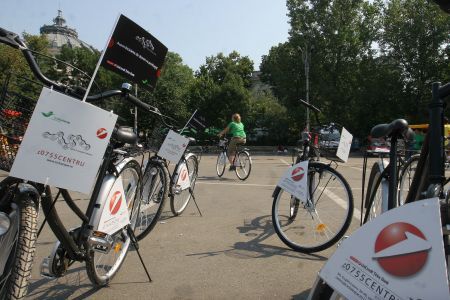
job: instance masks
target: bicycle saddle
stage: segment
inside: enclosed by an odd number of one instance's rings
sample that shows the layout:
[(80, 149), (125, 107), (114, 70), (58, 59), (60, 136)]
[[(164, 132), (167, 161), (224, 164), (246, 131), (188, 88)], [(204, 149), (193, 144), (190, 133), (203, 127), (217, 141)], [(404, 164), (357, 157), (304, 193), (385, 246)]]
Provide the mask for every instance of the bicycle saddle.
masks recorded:
[(114, 129), (113, 137), (120, 142), (130, 144), (135, 144), (137, 141), (137, 136), (134, 132), (132, 127), (123, 126), (119, 126)]
[(397, 119), (388, 124), (380, 124), (373, 127), (371, 131), (371, 136), (374, 138), (379, 138), (387, 136), (393, 136), (402, 137), (407, 140), (412, 140), (414, 137), (414, 132), (410, 129), (406, 120), (402, 119)]

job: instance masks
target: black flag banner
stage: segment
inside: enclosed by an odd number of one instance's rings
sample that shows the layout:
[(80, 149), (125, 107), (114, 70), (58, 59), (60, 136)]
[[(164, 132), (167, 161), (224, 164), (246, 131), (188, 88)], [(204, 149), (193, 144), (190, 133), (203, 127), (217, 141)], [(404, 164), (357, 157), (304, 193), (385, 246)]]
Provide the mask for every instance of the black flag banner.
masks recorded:
[(202, 130), (206, 128), (207, 126), (205, 120), (205, 118), (200, 115), (197, 108), (191, 116), (186, 124), (183, 128), (183, 130), (186, 128), (191, 128), (197, 130)]
[(162, 65), (163, 65), (168, 48), (153, 36), (141, 27), (123, 15), (120, 15), (115, 28), (112, 34), (107, 46), (101, 62), (102, 66), (127, 78), (151, 91), (155, 88), (156, 82), (160, 75)]

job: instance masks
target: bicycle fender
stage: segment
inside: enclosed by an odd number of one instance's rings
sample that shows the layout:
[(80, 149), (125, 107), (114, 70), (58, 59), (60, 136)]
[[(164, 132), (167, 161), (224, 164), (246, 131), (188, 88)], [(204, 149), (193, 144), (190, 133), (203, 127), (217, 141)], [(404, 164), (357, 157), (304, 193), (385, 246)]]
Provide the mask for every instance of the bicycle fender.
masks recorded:
[(36, 187), (30, 184), (26, 183), (19, 183), (17, 188), (17, 192), (18, 196), (16, 201), (19, 202), (26, 200), (27, 198), (31, 198), (32, 200), (36, 205), (36, 207), (39, 207), (39, 204), (40, 194)]
[(276, 187), (272, 194), (272, 196), (274, 199), (279, 192), (281, 188), (278, 186), (276, 186)]

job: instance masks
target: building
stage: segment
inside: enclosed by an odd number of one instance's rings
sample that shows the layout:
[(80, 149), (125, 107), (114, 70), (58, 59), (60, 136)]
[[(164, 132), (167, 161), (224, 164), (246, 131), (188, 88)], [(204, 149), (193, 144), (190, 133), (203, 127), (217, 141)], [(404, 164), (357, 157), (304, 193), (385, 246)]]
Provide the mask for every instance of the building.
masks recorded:
[(67, 26), (65, 20), (62, 15), (62, 11), (58, 9), (58, 15), (53, 20), (53, 25), (45, 25), (40, 28), (40, 34), (45, 35), (49, 42), (50, 47), (49, 52), (52, 56), (60, 53), (62, 46), (66, 45), (71, 48), (75, 48), (82, 47), (88, 49), (93, 52), (96, 52), (97, 50), (88, 44), (84, 42), (78, 38), (78, 34), (76, 30)]

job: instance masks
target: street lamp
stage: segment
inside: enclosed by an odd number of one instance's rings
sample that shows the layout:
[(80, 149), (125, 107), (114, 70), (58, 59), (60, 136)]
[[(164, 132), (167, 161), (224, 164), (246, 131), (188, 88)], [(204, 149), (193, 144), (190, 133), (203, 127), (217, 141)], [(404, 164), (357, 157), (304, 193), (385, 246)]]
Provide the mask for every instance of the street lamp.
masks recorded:
[[(310, 59), (312, 47), (308, 47), (308, 45), (305, 41), (305, 45), (304, 48), (300, 47), (297, 48), (301, 51), (304, 64), (305, 68), (306, 86), (306, 101), (309, 105), (309, 79)], [(306, 128), (309, 133), (310, 127), (310, 114), (308, 106), (306, 109)]]

